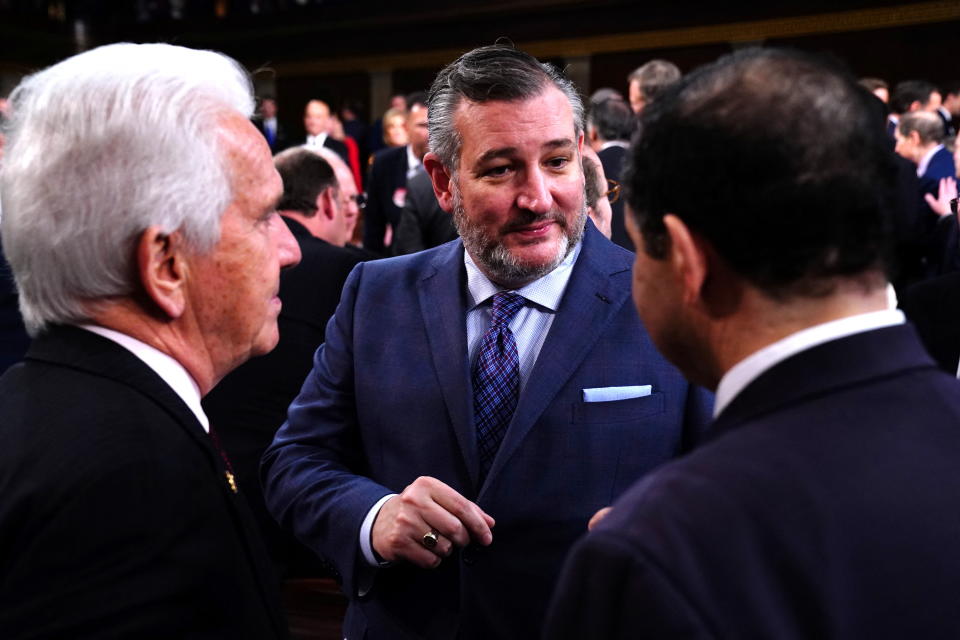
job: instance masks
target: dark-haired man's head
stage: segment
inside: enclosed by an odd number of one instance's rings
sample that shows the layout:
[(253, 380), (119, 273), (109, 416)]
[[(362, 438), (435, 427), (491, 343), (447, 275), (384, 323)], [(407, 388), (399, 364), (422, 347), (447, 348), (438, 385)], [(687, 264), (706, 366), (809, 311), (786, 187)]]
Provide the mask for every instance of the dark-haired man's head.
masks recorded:
[(904, 114), (916, 111), (936, 111), (941, 102), (941, 96), (934, 84), (920, 80), (909, 80), (898, 83), (895, 87), (889, 103), (891, 111), (896, 114)]
[(586, 217), (580, 151), (583, 139), (583, 104), (571, 82), (553, 67), (509, 46), (497, 45), (471, 50), (439, 72), (431, 88), (429, 102), (429, 154), (423, 159), (441, 207), (452, 214), (467, 253), (491, 281), (509, 288), (518, 288), (552, 271), (567, 256), (582, 236)]
[(890, 100), (889, 89), (888, 83), (884, 79), (870, 77), (860, 78), (859, 84), (862, 86), (873, 94), (885, 104), (888, 104)]
[(283, 183), (283, 194), (277, 208), (282, 215), (295, 219), (315, 236), (337, 246), (343, 246), (348, 239), (347, 209), (335, 170), (326, 159), (314, 151), (298, 146), (278, 154), (273, 161)]
[(587, 137), (590, 144), (596, 151), (605, 143), (615, 141), (629, 141), (635, 128), (635, 115), (626, 102), (621, 98), (611, 98), (591, 105), (587, 121)]
[[(714, 280), (725, 277), (733, 284), (716, 289), (694, 287), (693, 299), (703, 294), (713, 320), (740, 307), (739, 293), (748, 289), (772, 306), (826, 298), (851, 282), (866, 291), (884, 287), (885, 217), (882, 213), (883, 185), (891, 184), (891, 157), (874, 97), (858, 86), (854, 78), (812, 57), (800, 53), (768, 49), (753, 49), (736, 52), (690, 74), (658, 98), (642, 115), (625, 181), (633, 218), (628, 225), (638, 248), (634, 298), (655, 340), (659, 331), (666, 343), (684, 324), (669, 317), (690, 308), (690, 300), (653, 278), (664, 265), (675, 264), (675, 241), (693, 249)], [(716, 376), (705, 375), (705, 383), (716, 382)]]
[(405, 128), (409, 145), (415, 156), (422, 160), (428, 149), (429, 138), (428, 133), (428, 97), (426, 92), (416, 92), (408, 95), (406, 99), (408, 106), (405, 123)]

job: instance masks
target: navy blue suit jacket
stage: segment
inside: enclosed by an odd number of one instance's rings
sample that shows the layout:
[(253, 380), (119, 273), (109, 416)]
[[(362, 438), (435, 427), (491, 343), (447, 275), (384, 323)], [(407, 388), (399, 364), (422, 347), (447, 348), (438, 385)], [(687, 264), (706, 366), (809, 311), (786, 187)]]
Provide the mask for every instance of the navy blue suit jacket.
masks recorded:
[(576, 546), (564, 570), (545, 633), (546, 638), (670, 638), (883, 639), (960, 637), (960, 517), (960, 383), (936, 369), (909, 324), (861, 333), (817, 346), (779, 363), (748, 385), (719, 416), (703, 446), (645, 478), (616, 504), (612, 513)]
[[(268, 505), (280, 522), (337, 568), (350, 603), (343, 635), (352, 638), (524, 638), (536, 637), (563, 556), (596, 510), (610, 503), (639, 476), (681, 452), (708, 420), (711, 396), (691, 386), (659, 355), (638, 319), (630, 299), (632, 254), (608, 242), (588, 221), (583, 247), (554, 321), (488, 476), (480, 485), (466, 334), (467, 293), (462, 243), (458, 240), (417, 254), (359, 264), (351, 274), (312, 371), (264, 459), (262, 472)], [(432, 571), (401, 565), (378, 570), (370, 593), (360, 596), (360, 578), (368, 569), (359, 552), (359, 528), (368, 511), (384, 495), (400, 491), (422, 475), (435, 477), (473, 501), (496, 519), (492, 546), (461, 549)], [(649, 397), (602, 403), (583, 403), (583, 388), (646, 384), (654, 388)]]

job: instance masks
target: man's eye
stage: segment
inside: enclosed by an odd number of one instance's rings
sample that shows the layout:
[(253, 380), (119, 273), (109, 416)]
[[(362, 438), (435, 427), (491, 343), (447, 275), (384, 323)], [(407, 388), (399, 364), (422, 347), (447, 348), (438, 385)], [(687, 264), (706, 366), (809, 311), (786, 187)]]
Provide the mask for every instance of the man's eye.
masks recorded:
[(502, 165), (488, 169), (484, 172), (484, 176), (489, 177), (501, 177), (507, 174), (509, 170), (509, 165)]
[(547, 165), (555, 169), (561, 169), (567, 166), (569, 162), (569, 158), (565, 157), (556, 157), (548, 160)]

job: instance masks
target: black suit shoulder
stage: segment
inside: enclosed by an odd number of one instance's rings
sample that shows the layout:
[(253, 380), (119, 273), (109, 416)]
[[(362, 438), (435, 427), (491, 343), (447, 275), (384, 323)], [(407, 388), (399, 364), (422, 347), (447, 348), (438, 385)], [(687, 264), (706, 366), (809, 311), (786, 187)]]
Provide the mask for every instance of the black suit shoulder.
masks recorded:
[(4, 637), (184, 637), (193, 634), (281, 637), (286, 635), (275, 582), (243, 499), (229, 490), (221, 463), (196, 420), (168, 386), (134, 356), (114, 343), (78, 329), (57, 328), (35, 342), (25, 361), (0, 378), (0, 435), (6, 445), (0, 451), (0, 487), (4, 487), (0, 512), (0, 633)]
[(915, 326), (923, 344), (942, 370), (955, 376), (960, 358), (960, 271), (933, 279), (921, 282), (909, 288), (903, 296), (900, 302), (901, 307), (909, 319)]

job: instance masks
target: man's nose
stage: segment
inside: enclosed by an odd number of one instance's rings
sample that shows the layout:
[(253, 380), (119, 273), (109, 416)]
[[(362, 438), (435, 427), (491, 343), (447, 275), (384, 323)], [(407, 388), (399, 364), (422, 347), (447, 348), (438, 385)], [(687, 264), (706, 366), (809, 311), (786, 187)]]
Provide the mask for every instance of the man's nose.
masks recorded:
[(517, 198), (517, 206), (522, 209), (530, 210), (536, 213), (546, 213), (552, 208), (553, 202), (549, 187), (549, 182), (543, 171), (538, 168), (527, 172)]
[(301, 258), (301, 252), (298, 244), (287, 226), (282, 220), (280, 215), (275, 214), (271, 223), (273, 227), (274, 235), (274, 239), (276, 243), (279, 262), (281, 268), (293, 266), (299, 263)]

